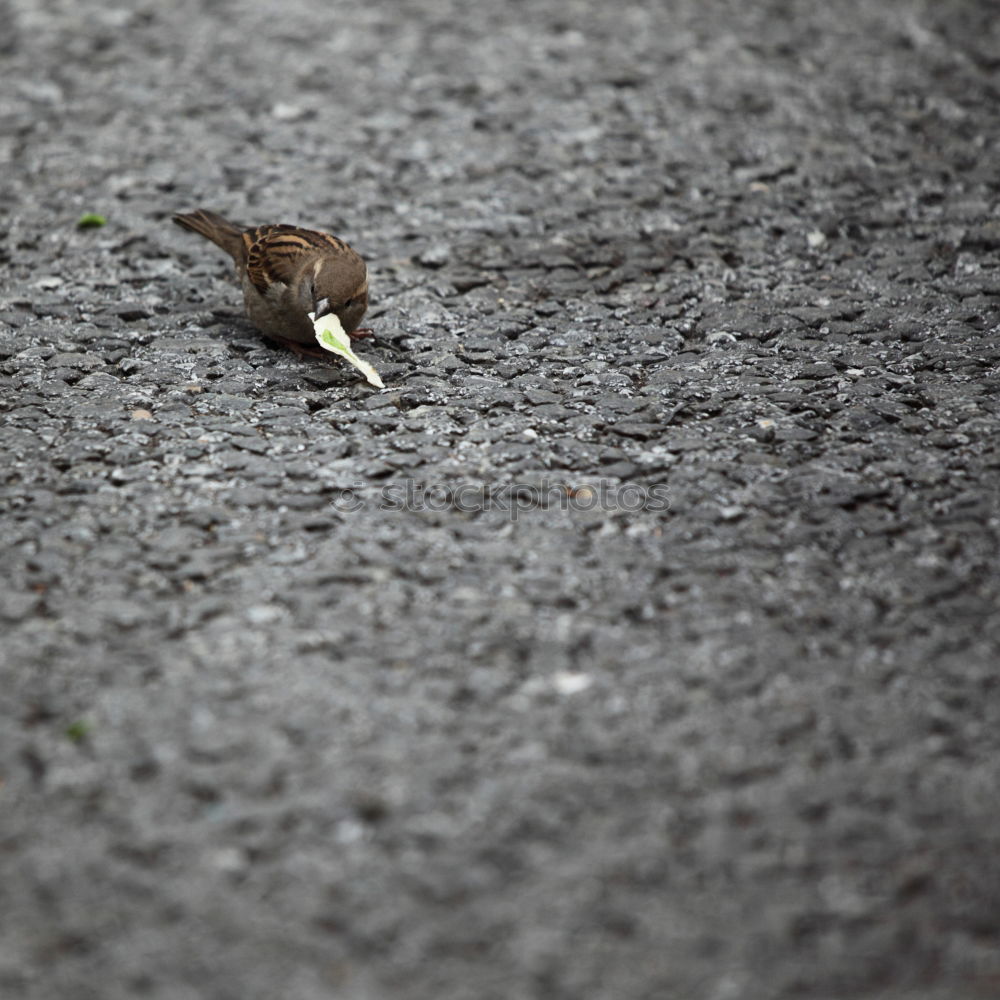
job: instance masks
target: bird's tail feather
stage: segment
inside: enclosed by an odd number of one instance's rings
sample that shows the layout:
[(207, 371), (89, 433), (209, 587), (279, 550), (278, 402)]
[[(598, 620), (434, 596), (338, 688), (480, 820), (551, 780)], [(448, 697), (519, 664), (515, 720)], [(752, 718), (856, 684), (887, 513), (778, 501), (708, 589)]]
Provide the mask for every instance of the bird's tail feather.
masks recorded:
[(204, 209), (198, 209), (191, 213), (173, 215), (173, 221), (180, 226), (204, 237), (217, 245), (232, 256), (236, 261), (240, 261), (245, 254), (241, 228), (217, 213)]

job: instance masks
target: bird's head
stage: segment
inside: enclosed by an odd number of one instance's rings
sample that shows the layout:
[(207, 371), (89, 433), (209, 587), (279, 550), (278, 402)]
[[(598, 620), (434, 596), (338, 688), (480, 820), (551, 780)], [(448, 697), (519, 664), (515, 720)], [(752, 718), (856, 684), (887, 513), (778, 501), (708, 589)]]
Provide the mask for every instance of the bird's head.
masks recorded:
[(316, 319), (331, 313), (337, 316), (345, 332), (349, 333), (357, 328), (368, 307), (368, 289), (367, 270), (363, 260), (353, 253), (350, 257), (324, 261), (315, 269), (311, 285), (312, 309)]

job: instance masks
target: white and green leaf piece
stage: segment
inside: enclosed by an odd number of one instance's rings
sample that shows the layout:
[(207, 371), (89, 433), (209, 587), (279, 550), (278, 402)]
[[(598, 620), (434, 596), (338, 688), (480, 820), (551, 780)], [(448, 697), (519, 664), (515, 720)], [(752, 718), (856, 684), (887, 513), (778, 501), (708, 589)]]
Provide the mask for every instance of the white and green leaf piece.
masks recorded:
[(351, 348), (349, 335), (344, 331), (339, 319), (335, 314), (328, 314), (316, 319), (313, 313), (308, 313), (313, 322), (316, 339), (320, 346), (342, 357), (361, 372), (370, 384), (378, 388), (384, 388), (384, 383), (372, 365), (356, 356)]

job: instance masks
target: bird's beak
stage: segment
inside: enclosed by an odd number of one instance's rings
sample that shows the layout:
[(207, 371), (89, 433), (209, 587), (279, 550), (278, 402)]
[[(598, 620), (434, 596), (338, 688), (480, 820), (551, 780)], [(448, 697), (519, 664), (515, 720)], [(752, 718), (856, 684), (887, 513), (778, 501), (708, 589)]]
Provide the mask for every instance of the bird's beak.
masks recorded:
[(314, 303), (314, 317), (317, 319), (332, 312), (330, 301), (328, 297), (324, 297)]

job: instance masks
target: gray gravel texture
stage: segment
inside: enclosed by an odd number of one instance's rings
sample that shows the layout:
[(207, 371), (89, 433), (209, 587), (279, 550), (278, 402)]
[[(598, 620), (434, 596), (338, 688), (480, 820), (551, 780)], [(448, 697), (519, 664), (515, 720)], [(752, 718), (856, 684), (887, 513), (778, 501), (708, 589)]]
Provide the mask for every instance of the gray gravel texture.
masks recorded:
[[(997, 572), (1000, 405), (1000, 20), (992, 3), (934, 1), (412, 2), (2, 0), (0, 327), (3, 588), (0, 594), (0, 997), (35, 1000), (320, 1000), (769, 1000), (773, 998), (994, 998), (1000, 995), (1000, 584)], [(389, 387), (376, 393), (348, 368), (271, 348), (243, 318), (227, 258), (169, 224), (170, 213), (205, 205), (251, 223), (289, 221), (336, 231), (369, 259), (377, 342), (362, 347)], [(105, 214), (105, 228), (77, 229), (82, 212)]]

